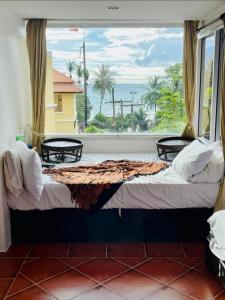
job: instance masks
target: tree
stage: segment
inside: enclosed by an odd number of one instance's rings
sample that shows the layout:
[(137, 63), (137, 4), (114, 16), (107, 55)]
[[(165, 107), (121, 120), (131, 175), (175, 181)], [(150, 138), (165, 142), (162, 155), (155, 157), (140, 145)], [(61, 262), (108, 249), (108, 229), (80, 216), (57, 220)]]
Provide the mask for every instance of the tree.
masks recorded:
[(102, 65), (98, 67), (98, 71), (94, 71), (93, 74), (94, 72), (93, 90), (98, 93), (99, 93), (101, 98), (100, 102), (99, 113), (101, 113), (102, 109), (102, 103), (105, 96), (107, 92), (110, 93), (115, 83), (115, 81), (113, 77), (114, 75), (114, 73), (110, 71), (110, 66), (108, 65), (102, 64)]
[(83, 71), (81, 66), (79, 65), (77, 65), (76, 70), (76, 74), (78, 78), (78, 83), (81, 84), (81, 79), (83, 75)]
[(135, 121), (135, 125), (140, 127), (140, 131), (144, 131), (147, 130), (148, 124), (147, 120), (146, 119), (146, 115), (147, 117), (145, 110), (144, 112), (143, 108), (139, 108), (139, 110), (134, 113)]
[(176, 92), (179, 91), (177, 92), (183, 93), (183, 89), (182, 74), (182, 64), (178, 63), (176, 63), (165, 70), (167, 76), (168, 82), (171, 88)]
[(184, 101), (183, 92), (182, 69), (182, 65), (178, 63), (171, 66), (165, 70), (167, 76), (161, 82), (161, 86), (159, 90), (157, 102), (156, 121), (156, 125), (154, 129), (156, 131), (174, 132), (180, 133), (182, 131), (182, 127), (185, 125), (186, 117)]
[(74, 61), (68, 60), (67, 64), (66, 62), (67, 69), (69, 73), (69, 77), (72, 78), (72, 73), (75, 71), (76, 67), (76, 62)]
[[(76, 97), (76, 103), (77, 119), (78, 123), (80, 123), (84, 122), (85, 103), (84, 102), (84, 95), (83, 93), (81, 94), (77, 94)], [(90, 116), (92, 108), (89, 97), (87, 103), (87, 112), (88, 118), (89, 120)]]
[(142, 96), (142, 99), (145, 103), (147, 107), (147, 109), (151, 109), (154, 108), (155, 114), (155, 122), (156, 124), (156, 120), (157, 102), (158, 98), (159, 100), (160, 95), (160, 91), (163, 85), (163, 83), (162, 79), (158, 76), (151, 77), (148, 83), (147, 93)]

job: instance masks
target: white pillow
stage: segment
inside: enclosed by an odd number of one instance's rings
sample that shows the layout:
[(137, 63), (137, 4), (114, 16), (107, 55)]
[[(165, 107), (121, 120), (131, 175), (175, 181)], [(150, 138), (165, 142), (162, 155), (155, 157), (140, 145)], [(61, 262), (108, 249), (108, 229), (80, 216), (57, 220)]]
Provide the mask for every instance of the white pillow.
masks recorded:
[(215, 142), (211, 144), (209, 144), (209, 149), (210, 147), (213, 151), (212, 157), (207, 165), (203, 170), (192, 177), (191, 181), (196, 183), (200, 182), (215, 183), (219, 182), (223, 177), (224, 175), (224, 163), (223, 152), (221, 146), (219, 142)]
[(3, 164), (4, 174), (5, 184), (7, 188), (12, 195), (17, 197), (18, 196), (22, 193), (24, 189), (23, 184), (23, 177), (20, 159), (19, 158), (15, 151), (11, 150), (12, 151), (6, 151), (3, 156)]
[(42, 167), (40, 158), (37, 152), (33, 150), (28, 149), (28, 148), (24, 142), (18, 141), (16, 144), (15, 148), (20, 158), (21, 163), (22, 167), (24, 183), (25, 188), (33, 195), (35, 199), (40, 200), (44, 184), (43, 183)]
[(187, 146), (179, 153), (178, 154), (174, 160), (173, 159), (172, 167), (178, 175), (185, 179), (185, 180), (190, 181), (191, 177), (196, 174), (203, 170), (208, 163), (212, 155), (213, 151), (213, 150), (208, 147), (208, 145), (202, 143), (198, 140), (195, 140)]

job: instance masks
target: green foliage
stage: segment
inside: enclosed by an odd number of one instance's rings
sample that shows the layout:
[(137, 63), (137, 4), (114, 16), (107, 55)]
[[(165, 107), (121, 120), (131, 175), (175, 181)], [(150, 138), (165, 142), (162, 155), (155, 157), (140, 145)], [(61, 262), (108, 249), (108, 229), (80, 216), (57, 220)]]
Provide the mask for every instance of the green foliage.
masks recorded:
[(163, 83), (162, 79), (158, 76), (151, 77), (148, 83), (147, 93), (142, 96), (142, 99), (146, 105), (147, 109), (151, 108), (149, 109), (155, 108), (155, 112), (156, 111), (157, 103), (157, 101), (160, 95), (160, 89), (162, 88), (163, 84)]
[(81, 79), (83, 75), (83, 71), (81, 65), (77, 65), (76, 70), (76, 74), (78, 78), (78, 83), (80, 84), (81, 83)]
[(147, 116), (145, 110), (144, 112), (143, 108), (139, 108), (139, 111), (135, 112), (134, 115), (134, 123), (137, 128), (137, 125), (140, 129), (140, 131), (144, 131), (147, 130), (148, 126), (148, 121), (147, 123), (146, 116)]
[(102, 65), (98, 67), (98, 71), (94, 71), (94, 77), (93, 90), (99, 94), (101, 98), (100, 104), (99, 111), (101, 114), (102, 107), (102, 103), (104, 98), (107, 93), (111, 93), (113, 87), (115, 83), (115, 81), (113, 77), (114, 75), (114, 73), (110, 71), (110, 66), (108, 65), (102, 64)]
[(175, 64), (166, 69), (165, 71), (167, 75), (167, 83), (171, 89), (175, 92), (180, 92), (182, 95), (183, 91), (183, 87), (182, 74), (182, 64), (178, 63), (176, 64)]
[(157, 107), (156, 118), (157, 122), (154, 131), (163, 132), (181, 132), (185, 124), (186, 120), (186, 115), (183, 94), (182, 69), (182, 64), (175, 64), (167, 69), (166, 72), (167, 76), (165, 80), (165, 84), (163, 86), (160, 91), (160, 96), (157, 102)]
[(89, 126), (85, 128), (85, 133), (96, 133), (100, 131), (99, 128), (98, 128), (95, 126)]
[[(143, 104), (145, 104), (145, 109), (142, 107), (132, 113), (128, 113), (123, 116), (120, 114), (116, 115), (113, 123), (113, 118), (105, 115), (101, 113), (102, 101), (107, 93), (111, 93), (114, 84), (113, 73), (109, 70), (109, 66), (105, 65), (100, 66), (98, 72), (95, 72), (94, 90), (100, 94), (101, 98), (100, 111), (89, 123), (89, 127), (87, 127), (85, 131), (89, 133), (102, 132), (108, 131), (111, 132), (125, 132), (129, 129), (140, 132), (143, 131), (151, 130), (151, 132), (164, 133), (181, 133), (186, 121), (186, 116), (183, 93), (182, 68), (182, 64), (175, 64), (166, 69), (166, 77), (161, 77), (155, 76), (149, 79), (147, 91), (141, 98)], [(155, 108), (155, 121), (151, 123), (147, 118), (147, 112), (146, 110)], [(207, 90), (208, 94), (210, 94), (210, 90)], [(150, 128), (154, 124), (154, 128)]]
[(95, 126), (101, 129), (108, 129), (112, 127), (112, 118), (110, 118), (99, 112), (100, 113), (96, 114), (92, 121), (89, 123), (91, 126)]
[[(76, 104), (77, 118), (78, 122), (84, 122), (85, 105), (84, 98), (85, 98), (83, 93), (81, 94), (77, 94), (76, 97)], [(89, 97), (87, 100), (87, 114), (89, 120), (90, 116), (90, 115), (92, 107), (90, 101)]]
[(68, 60), (68, 62), (66, 62), (67, 69), (69, 73), (70, 78), (72, 78), (72, 73), (75, 71), (76, 67), (76, 62), (74, 61)]
[(178, 129), (181, 122), (185, 122), (185, 118), (184, 103), (183, 99), (180, 93), (178, 92), (173, 92), (171, 89), (167, 88), (163, 88), (161, 91), (161, 95), (157, 102), (158, 104), (157, 119), (157, 123), (156, 130), (161, 129), (165, 129), (168, 131), (175, 130), (178, 126)]

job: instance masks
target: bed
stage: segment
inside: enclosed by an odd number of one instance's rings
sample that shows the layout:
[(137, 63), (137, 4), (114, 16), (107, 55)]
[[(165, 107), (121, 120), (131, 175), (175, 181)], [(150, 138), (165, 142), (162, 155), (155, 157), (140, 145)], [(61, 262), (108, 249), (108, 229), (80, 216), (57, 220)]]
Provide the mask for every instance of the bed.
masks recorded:
[[(12, 241), (17, 242), (115, 242), (174, 241), (193, 241), (204, 240), (209, 230), (207, 220), (212, 214), (221, 179), (224, 171), (223, 156), (220, 144), (216, 142), (208, 146), (196, 139), (191, 144), (181, 151), (173, 162), (173, 166), (163, 170), (154, 175), (139, 176), (124, 182), (112, 196), (100, 209), (88, 210), (80, 209), (71, 199), (71, 192), (67, 185), (54, 181), (51, 176), (42, 174), (42, 170), (40, 158), (36, 152), (28, 149), (24, 143), (16, 142), (14, 158), (15, 162), (11, 159), (7, 169), (11, 174), (8, 179), (12, 178), (14, 186), (14, 195), (9, 197), (8, 204), (10, 208), (11, 219)], [(156, 157), (138, 153), (134, 155), (127, 154), (93, 155), (88, 159), (85, 154), (80, 164), (91, 164), (110, 159), (125, 159), (144, 161), (157, 161)], [(196, 176), (186, 178), (194, 166)], [(8, 151), (9, 156), (13, 157), (12, 153)], [(8, 189), (13, 187), (10, 183)]]
[(203, 240), (208, 231), (207, 219), (211, 215), (220, 183), (191, 183), (184, 180), (174, 172), (171, 167), (155, 175), (145, 176), (140, 176), (124, 183), (100, 211), (94, 212), (83, 211), (76, 207), (72, 201), (70, 191), (66, 185), (52, 181), (51, 176), (43, 175), (44, 187), (39, 201), (33, 199), (29, 192), (25, 191), (16, 199), (11, 197), (8, 203), (10, 207), (11, 216), (12, 238), (14, 242), (63, 242), (80, 241), (84, 242), (93, 241), (105, 242), (114, 241), (174, 241)]

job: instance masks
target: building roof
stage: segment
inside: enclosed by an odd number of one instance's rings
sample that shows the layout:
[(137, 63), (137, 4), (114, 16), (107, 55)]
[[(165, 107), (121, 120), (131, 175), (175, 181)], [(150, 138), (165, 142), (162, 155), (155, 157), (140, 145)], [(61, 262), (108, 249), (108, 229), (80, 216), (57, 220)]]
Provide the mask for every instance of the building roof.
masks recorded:
[(54, 69), (53, 70), (53, 89), (54, 93), (83, 93), (83, 90), (75, 83), (73, 79)]

